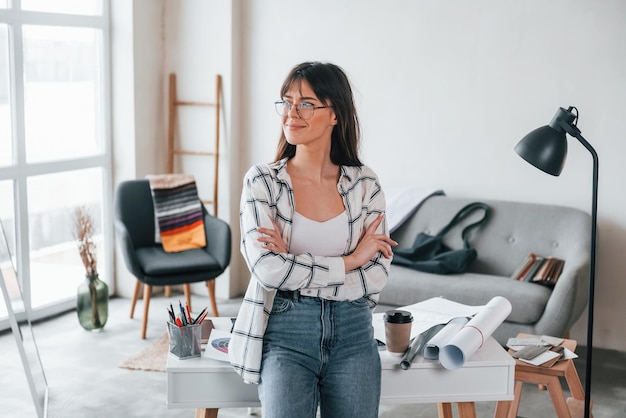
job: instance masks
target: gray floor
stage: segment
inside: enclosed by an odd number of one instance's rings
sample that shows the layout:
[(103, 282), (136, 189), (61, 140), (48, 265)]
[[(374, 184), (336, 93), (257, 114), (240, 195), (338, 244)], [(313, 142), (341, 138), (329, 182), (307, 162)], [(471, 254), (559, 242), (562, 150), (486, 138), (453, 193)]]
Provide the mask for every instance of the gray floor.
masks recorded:
[[(137, 353), (165, 332), (165, 307), (170, 301), (162, 296), (152, 299), (147, 341), (139, 338), (143, 304), (139, 302), (134, 320), (128, 318), (130, 300), (117, 298), (110, 301), (110, 315), (104, 331), (98, 334), (88, 333), (79, 326), (74, 311), (34, 325), (34, 331), (50, 389), (49, 414), (50, 418), (97, 417), (194, 417), (194, 410), (169, 410), (165, 408), (166, 374), (161, 372), (133, 371), (117, 367), (122, 360)], [(594, 418), (626, 418), (626, 353), (607, 350), (595, 350), (592, 389)], [(36, 416), (13, 336), (6, 331), (0, 335), (0, 416), (23, 418)], [(548, 392), (539, 390), (532, 384), (524, 388), (519, 416), (527, 418), (547, 418), (555, 416)], [(390, 418), (421, 417), (437, 417), (436, 405), (382, 405), (379, 416)], [(240, 301), (218, 301), (221, 316), (234, 316), (238, 309)], [(477, 417), (492, 417), (495, 407), (495, 402), (476, 403)], [(248, 417), (248, 409), (222, 409), (219, 417)], [(580, 358), (576, 361), (580, 376), (584, 380), (584, 349), (578, 348)], [(204, 306), (207, 302), (206, 297), (196, 296), (194, 306)], [(182, 297), (176, 294), (171, 299), (175, 301)]]

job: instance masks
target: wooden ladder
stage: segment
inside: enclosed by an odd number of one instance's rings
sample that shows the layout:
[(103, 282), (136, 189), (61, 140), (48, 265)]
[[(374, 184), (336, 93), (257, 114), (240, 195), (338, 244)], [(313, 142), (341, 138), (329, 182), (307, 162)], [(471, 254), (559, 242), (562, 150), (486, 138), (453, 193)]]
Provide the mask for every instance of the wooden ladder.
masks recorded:
[[(167, 172), (172, 175), (175, 171), (175, 156), (179, 155), (196, 156), (208, 156), (214, 158), (213, 195), (212, 200), (201, 199), (203, 203), (212, 205), (212, 215), (217, 217), (218, 213), (218, 186), (219, 164), (220, 124), (221, 94), (221, 75), (216, 75), (215, 98), (213, 102), (184, 101), (177, 99), (176, 76), (175, 72), (169, 75), (169, 115), (167, 165)], [(214, 147), (214, 151), (204, 151), (184, 149), (176, 147), (175, 135), (176, 129), (178, 106), (189, 106), (212, 107), (215, 109), (215, 124)]]
[[(181, 100), (177, 98), (176, 73), (169, 73), (168, 133), (167, 156), (167, 173), (171, 174), (175, 173), (175, 156), (204, 156), (213, 157), (214, 170), (213, 181), (213, 194), (212, 199), (201, 199), (202, 203), (206, 205), (212, 205), (212, 215), (218, 217), (218, 186), (219, 164), (220, 124), (220, 116), (222, 89), (222, 82), (221, 75), (216, 75), (215, 80), (215, 98), (214, 102), (186, 101)], [(178, 112), (178, 106), (213, 107), (215, 112), (214, 146), (213, 151), (205, 151), (185, 149), (176, 146), (175, 136)], [(214, 316), (218, 316), (217, 307), (215, 299), (215, 279), (206, 281)], [(166, 286), (164, 291), (166, 297), (170, 297), (171, 293), (170, 286)]]

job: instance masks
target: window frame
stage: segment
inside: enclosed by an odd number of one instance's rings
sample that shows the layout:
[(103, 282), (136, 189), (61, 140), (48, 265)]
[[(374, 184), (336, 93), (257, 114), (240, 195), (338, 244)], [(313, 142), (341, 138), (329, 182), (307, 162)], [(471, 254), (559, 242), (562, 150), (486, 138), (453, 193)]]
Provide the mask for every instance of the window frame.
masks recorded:
[[(0, 180), (12, 180), (14, 193), (14, 216), (16, 228), (15, 257), (24, 300), (31, 320), (37, 320), (70, 310), (75, 308), (75, 300), (66, 300), (33, 310), (31, 304), (29, 229), (27, 190), (27, 181), (29, 177), (90, 168), (100, 168), (103, 174), (102, 219), (102, 232), (104, 236), (104, 249), (107, 277), (101, 277), (109, 286), (110, 292), (113, 293), (114, 256), (112, 210), (112, 150), (111, 127), (111, 80), (110, 25), (110, 0), (102, 0), (102, 14), (94, 16), (27, 11), (20, 10), (20, 0), (13, 0), (6, 9), (0, 9), (0, 24), (8, 25), (9, 71), (9, 82), (14, 164), (0, 168)], [(102, 100), (101, 115), (103, 123), (99, 135), (102, 135), (103, 145), (101, 154), (64, 160), (27, 163), (26, 158), (24, 100), (23, 48), (22, 29), (23, 25), (41, 25), (45, 26), (93, 28), (102, 31), (101, 90)], [(0, 319), (0, 330), (9, 329), (10, 325), (8, 319)]]

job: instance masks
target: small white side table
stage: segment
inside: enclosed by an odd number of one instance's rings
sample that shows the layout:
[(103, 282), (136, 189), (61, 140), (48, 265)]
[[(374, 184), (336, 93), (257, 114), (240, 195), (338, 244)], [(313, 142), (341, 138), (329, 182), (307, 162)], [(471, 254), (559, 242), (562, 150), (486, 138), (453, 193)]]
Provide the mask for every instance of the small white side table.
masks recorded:
[[(452, 418), (452, 403), (458, 403), (459, 418), (476, 418), (474, 402), (487, 401), (514, 400), (514, 388), (515, 363), (511, 356), (491, 337), (480, 350), (458, 370), (446, 370), (438, 362), (418, 357), (409, 370), (404, 370), (399, 367), (397, 358), (393, 358), (386, 351), (381, 351), (382, 375), (381, 403), (388, 404), (438, 403), (439, 418)], [(220, 408), (259, 407), (260, 403), (256, 385), (245, 384), (228, 363), (204, 357), (180, 360), (170, 354), (167, 361), (167, 391), (166, 404), (167, 408), (196, 408), (196, 418), (215, 418)], [(231, 324), (230, 318), (211, 318), (216, 329), (230, 330)]]

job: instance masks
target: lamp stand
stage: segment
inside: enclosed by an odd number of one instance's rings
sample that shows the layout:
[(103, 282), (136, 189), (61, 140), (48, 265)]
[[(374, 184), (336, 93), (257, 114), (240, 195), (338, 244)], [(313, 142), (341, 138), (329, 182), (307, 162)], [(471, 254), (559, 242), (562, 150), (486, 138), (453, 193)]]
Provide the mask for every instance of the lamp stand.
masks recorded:
[(592, 195), (591, 216), (591, 253), (589, 273), (588, 315), (587, 332), (587, 346), (585, 376), (585, 390), (584, 413), (584, 418), (590, 418), (591, 392), (592, 359), (593, 343), (593, 335), (595, 288), (595, 276), (597, 233), (597, 211), (598, 189), (598, 157), (596, 151), (586, 140), (576, 126), (575, 126), (560, 120), (559, 124), (568, 133), (575, 138), (591, 153), (593, 160)]

